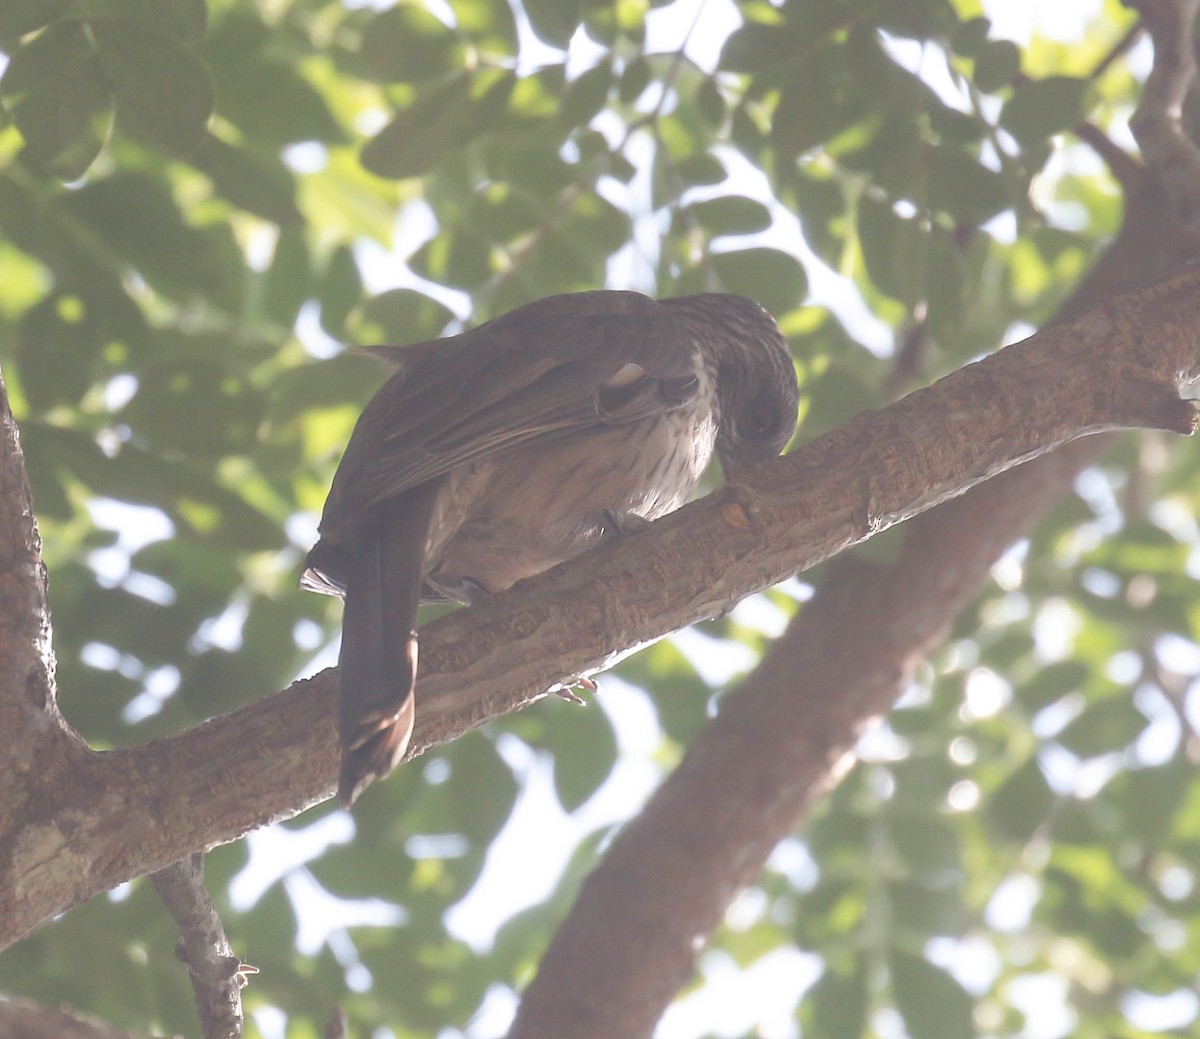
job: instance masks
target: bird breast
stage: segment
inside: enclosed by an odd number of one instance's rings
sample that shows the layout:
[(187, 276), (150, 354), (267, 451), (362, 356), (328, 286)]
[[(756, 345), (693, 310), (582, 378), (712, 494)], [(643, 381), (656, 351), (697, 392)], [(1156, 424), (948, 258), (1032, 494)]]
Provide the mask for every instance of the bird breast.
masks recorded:
[(493, 594), (577, 555), (600, 539), (611, 525), (611, 513), (629, 513), (652, 521), (688, 501), (713, 453), (718, 423), (712, 379), (703, 371), (697, 393), (688, 403), (663, 415), (611, 427), (574, 439), (524, 445), (460, 467), (449, 474), (436, 502), (426, 559), (431, 585), (443, 589), (459, 589), (467, 580)]

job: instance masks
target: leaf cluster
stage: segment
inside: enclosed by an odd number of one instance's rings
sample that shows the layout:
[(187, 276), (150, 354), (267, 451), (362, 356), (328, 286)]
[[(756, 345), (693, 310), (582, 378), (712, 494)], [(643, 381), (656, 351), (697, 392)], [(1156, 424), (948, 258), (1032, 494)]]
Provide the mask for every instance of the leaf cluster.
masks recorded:
[[(807, 439), (915, 383), (932, 379), (1048, 318), (1119, 223), (1120, 193), (1068, 133), (1086, 118), (1103, 130), (1131, 106), (1134, 80), (1120, 63), (1089, 75), (1130, 22), (1115, 2), (1072, 44), (1002, 40), (971, 0), (745, 0), (735, 27), (684, 21), (676, 2), (404, 2), (382, 10), (324, 0), (8, 0), (0, 13), (0, 357), (21, 430), (49, 567), (62, 710), (96, 748), (140, 743), (263, 695), (329, 658), (337, 611), (294, 585), (332, 471), (359, 408), (384, 374), (341, 345), (428, 339), (542, 295), (612, 285), (668, 295), (710, 289), (748, 293), (770, 308), (794, 342)], [(1156, 1025), (1137, 1008), (1194, 985), (1200, 955), (1194, 753), (1197, 604), (1192, 588), (1200, 478), (1189, 456), (1154, 440), (1128, 444), (997, 570), (997, 577), (807, 831), (782, 847), (717, 938), (719, 954), (746, 971), (774, 950), (800, 949), (818, 958), (818, 981), (786, 1011), (786, 1035), (891, 1035), (896, 1013), (914, 1038), (1026, 1034), (1037, 984), (1055, 978), (1065, 1035), (1132, 1036)], [(340, 1002), (357, 1032), (386, 1023), (396, 1035), (496, 1033), (489, 1012), (526, 981), (595, 849), (705, 721), (718, 690), (748, 668), (811, 590), (796, 583), (625, 662), (602, 709), (548, 702), (413, 764), (362, 801), (353, 826), (325, 807), (209, 858), (208, 877), (240, 956), (260, 968), (246, 1003), (263, 1034), (311, 1034)], [(146, 883), (137, 883), (61, 919), (0, 959), (0, 987), (54, 1004), (65, 1001), (130, 1028), (190, 1031), (189, 999), (167, 923)], [(764, 1028), (751, 1005), (728, 1034)]]

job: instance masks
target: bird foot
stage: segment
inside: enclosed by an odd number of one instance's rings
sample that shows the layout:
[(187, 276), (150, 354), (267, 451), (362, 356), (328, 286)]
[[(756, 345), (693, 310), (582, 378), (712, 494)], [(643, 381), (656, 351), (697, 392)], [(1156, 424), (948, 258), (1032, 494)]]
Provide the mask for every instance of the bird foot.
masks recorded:
[(604, 514), (604, 530), (606, 534), (615, 533), (621, 536), (630, 536), (645, 530), (651, 525), (651, 521), (642, 516), (627, 510), (615, 509), (605, 509)]
[(570, 703), (580, 706), (587, 706), (587, 701), (574, 692), (574, 688), (581, 688), (590, 693), (598, 692), (598, 685), (593, 679), (583, 676), (571, 676), (564, 679), (549, 691)]
[(426, 575), (425, 586), (427, 591), (434, 593), (433, 597), (426, 597), (424, 601), (436, 601), (455, 602), (465, 606), (478, 605), (488, 602), (494, 595), (481, 585), (469, 578), (465, 578), (452, 582), (439, 580), (436, 575)]

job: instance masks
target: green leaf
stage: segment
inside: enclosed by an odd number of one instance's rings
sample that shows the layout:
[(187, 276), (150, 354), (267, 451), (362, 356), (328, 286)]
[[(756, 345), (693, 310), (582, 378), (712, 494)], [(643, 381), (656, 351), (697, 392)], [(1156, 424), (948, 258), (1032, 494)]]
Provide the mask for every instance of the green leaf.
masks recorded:
[(413, 343), (438, 336), (453, 315), (445, 306), (428, 296), (414, 290), (393, 289), (371, 298), (362, 306), (362, 323), (382, 330), (384, 342), (400, 345)]
[(136, 134), (177, 154), (189, 156), (203, 143), (206, 124), (215, 104), (214, 88), (207, 68), (190, 50), (172, 38), (146, 29), (127, 19), (97, 19), (91, 26), (104, 74), (115, 94), (118, 120)]
[(410, 3), (401, 3), (375, 16), (363, 29), (360, 56), (375, 77), (384, 82), (417, 82), (440, 76), (461, 67), (465, 48), (460, 36), (422, 6)]
[(1088, 666), (1079, 661), (1068, 660), (1050, 664), (1040, 669), (1027, 681), (1016, 686), (1016, 695), (1029, 711), (1036, 711), (1057, 701), (1069, 693), (1078, 691), (1084, 686), (1090, 673)]
[(803, 267), (795, 257), (775, 249), (760, 247), (719, 253), (710, 258), (723, 290), (751, 297), (773, 314), (782, 314), (800, 305), (807, 294), (807, 278)]
[(578, 27), (582, 17), (580, 0), (522, 0), (522, 6), (536, 35), (546, 43), (556, 47), (565, 48)]
[(999, 90), (1012, 82), (1020, 72), (1021, 56), (1019, 48), (1009, 40), (992, 40), (986, 42), (977, 53), (973, 77), (976, 85), (981, 90), (989, 93)]
[(143, 368), (139, 376), (139, 391), (124, 410), (124, 417), (138, 429), (156, 451), (169, 455), (178, 452), (192, 456), (217, 458), (246, 451), (252, 446), (264, 406), (262, 395), (229, 373), (224, 367), (195, 358)]
[(88, 169), (105, 142), (111, 127), (113, 100), (97, 54), (80, 22), (66, 22), (52, 25), (14, 53), (0, 83), (0, 96), (25, 140), (29, 155), (35, 164), (63, 180), (77, 179)]
[(722, 182), (728, 174), (725, 167), (718, 158), (707, 153), (695, 155), (683, 160), (675, 165), (675, 171), (687, 184), (695, 186), (708, 186)]
[(649, 85), (651, 78), (651, 71), (649, 61), (643, 57), (638, 57), (627, 64), (621, 76), (618, 91), (619, 100), (624, 104), (632, 104), (638, 100)]
[(894, 948), (889, 957), (889, 966), (893, 998), (912, 1039), (971, 1039), (976, 1033), (972, 1022), (973, 1004), (963, 987), (943, 970), (923, 958)]
[(730, 195), (696, 203), (689, 207), (689, 213), (711, 236), (750, 234), (764, 230), (771, 225), (770, 211), (761, 202), (740, 196)]
[(399, 114), (377, 135), (362, 148), (361, 159), (363, 166), (378, 176), (398, 178), (417, 176), (430, 170), (451, 150), (467, 142), (496, 119), (506, 106), (516, 81), (515, 73), (498, 70), (488, 70), (483, 72), (462, 74), (449, 83), (422, 94), (413, 104)]
[(91, 385), (95, 358), (103, 342), (101, 330), (90, 307), (78, 297), (55, 295), (24, 313), (17, 331), (19, 367), (24, 391), (32, 406), (43, 411), (60, 404), (75, 405)]
[(547, 722), (546, 746), (554, 752), (553, 769), (555, 787), (560, 803), (565, 811), (572, 812), (590, 798), (613, 771), (616, 754), (616, 743), (612, 727), (603, 711), (596, 704), (576, 705), (563, 702), (545, 704), (544, 710), (553, 714)]
[(722, 49), (719, 66), (724, 71), (753, 73), (768, 71), (780, 66), (794, 64), (799, 42), (787, 28), (777, 25), (748, 20), (728, 37)]
[(988, 34), (990, 30), (990, 21), (984, 17), (977, 17), (961, 22), (951, 33), (950, 45), (954, 53), (967, 57), (974, 57), (986, 46)]
[(958, 833), (948, 821), (935, 816), (920, 816), (908, 812), (890, 820), (889, 837), (905, 864), (910, 875), (930, 880), (955, 873), (962, 868), (962, 852)]
[(847, 81), (847, 72), (835, 64), (836, 56), (824, 56), (789, 70), (788, 78), (781, 90), (771, 127), (771, 143), (784, 155), (797, 155), (831, 139), (866, 116), (869, 111), (857, 84)]
[(1018, 86), (1001, 112), (1000, 124), (1024, 145), (1040, 144), (1053, 134), (1076, 126), (1084, 117), (1084, 100), (1089, 85), (1087, 80), (1062, 76), (1052, 76)]
[(185, 43), (198, 41), (204, 36), (207, 25), (207, 6), (205, 0), (81, 0), (79, 10), (81, 17), (89, 21), (104, 18), (123, 18), (136, 23), (142, 28), (166, 35)]
[(336, 339), (344, 338), (346, 320), (352, 310), (361, 301), (363, 288), (361, 277), (353, 253), (349, 247), (342, 245), (333, 252), (319, 290), (318, 298), (321, 310), (321, 325), (325, 332)]
[(806, 998), (807, 1009), (812, 1021), (812, 1035), (841, 1039), (856, 1039), (865, 1033), (869, 1001), (869, 993), (866, 973), (861, 959), (856, 959), (856, 968), (847, 974), (829, 967), (809, 991)]
[(13, 38), (22, 36), (54, 21), (70, 7), (74, 0), (7, 0), (0, 8), (0, 38)]
[(924, 40), (949, 35), (958, 24), (957, 14), (950, 0), (897, 0), (893, 2), (880, 4), (879, 23), (881, 28), (894, 34)]
[(438, 235), (423, 246), (409, 261), (413, 269), (422, 275), (437, 281), (461, 285), (478, 285), (494, 273), (490, 257), (491, 242), (486, 235), (471, 227), (466, 226), (457, 232)]
[(217, 300), (229, 300), (227, 279), (233, 276), (216, 245), (216, 236), (188, 226), (165, 183), (146, 174), (123, 173), (90, 183), (67, 198), (65, 204), (76, 217), (85, 220), (106, 242), (111, 251), (136, 267), (147, 282), (164, 292), (185, 298), (196, 295), (206, 295)]
[(560, 100), (558, 118), (562, 125), (570, 127), (584, 127), (604, 108), (613, 79), (611, 62), (605, 60), (586, 70), (568, 83)]
[(926, 284), (929, 328), (940, 344), (959, 344), (962, 340), (961, 330), (967, 316), (965, 295), (967, 274), (964, 250), (960, 248), (954, 236), (935, 226), (930, 238), (929, 268)]
[(1197, 789), (1194, 766), (1181, 755), (1159, 767), (1141, 768), (1126, 772), (1116, 777), (1106, 790), (1107, 795), (1121, 804), (1132, 831), (1148, 844), (1161, 842), (1171, 831), (1176, 821), (1186, 817), (1181, 809)]
[[(324, 409), (349, 407), (357, 413), (391, 373), (377, 358), (347, 351), (328, 360), (316, 362), (287, 370), (270, 387), (267, 421), (276, 429), (298, 421), (311, 421), (315, 413)], [(337, 444), (339, 451), (344, 438), (350, 432), (348, 423)]]
[(517, 31), (511, 5), (494, 3), (489, 0), (455, 0), (454, 11), (459, 29), (469, 37), (474, 45), (484, 51), (498, 54), (515, 55), (517, 47)]
[(1002, 175), (985, 167), (972, 157), (955, 147), (934, 147), (929, 154), (928, 204), (968, 224), (980, 225), (1011, 205), (1009, 184)]
[(888, 901), (896, 929), (922, 941), (934, 935), (956, 937), (962, 936), (974, 923), (973, 915), (964, 904), (958, 885), (933, 886), (923, 883), (894, 881), (888, 885)]
[(1030, 757), (1010, 774), (985, 801), (987, 819), (1000, 836), (1019, 841), (1027, 840), (1043, 823), (1054, 802), (1054, 797), (1035, 758)]
[(298, 229), (282, 232), (277, 240), (271, 264), (266, 274), (264, 290), (264, 307), (272, 319), (284, 328), (291, 328), (301, 307), (311, 295), (313, 287), (312, 263), (306, 238)]
[(1139, 737), (1149, 723), (1149, 719), (1125, 696), (1116, 695), (1090, 705), (1059, 734), (1058, 742), (1081, 757), (1088, 758), (1125, 749)]
[(292, 226), (301, 222), (302, 216), (297, 206), (295, 178), (279, 160), (269, 160), (242, 147), (231, 144), (206, 131), (202, 142), (192, 159), (193, 165), (208, 175), (217, 191), (231, 203), (281, 226)]
[[(278, 54), (272, 45), (273, 35), (261, 21), (234, 8), (216, 24), (203, 41), (201, 53), (221, 87), (217, 110), (242, 131), (244, 141), (265, 150), (297, 141), (340, 143), (347, 140), (347, 133), (331, 112), (328, 97), (308, 82), (296, 67)], [(271, 104), (263, 104), (263, 98), (270, 98)]]
[(888, 204), (870, 197), (864, 197), (859, 201), (857, 226), (859, 241), (868, 273), (879, 290), (909, 305), (918, 303), (924, 297), (927, 257), (923, 250), (928, 240), (916, 221), (898, 216)]

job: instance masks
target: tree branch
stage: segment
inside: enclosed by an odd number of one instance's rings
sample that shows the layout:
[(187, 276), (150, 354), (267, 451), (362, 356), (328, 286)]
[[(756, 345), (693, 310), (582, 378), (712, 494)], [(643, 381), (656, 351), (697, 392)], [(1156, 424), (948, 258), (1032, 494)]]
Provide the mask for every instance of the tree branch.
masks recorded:
[(45, 569), (41, 559), (41, 539), (37, 528), (18, 430), (10, 410), (3, 380), (0, 375), (0, 673), (7, 685), (0, 689), (0, 731), (7, 735), (0, 743), (0, 773), (14, 789), (0, 789), (0, 833), (8, 832), (16, 822), (17, 788), (26, 784), (30, 776), (44, 770), (60, 771), (64, 756), (83, 747), (58, 713)]
[[(1177, 385), (1200, 372), (1200, 271), (1188, 271), (1143, 293), (1119, 299), (979, 362), (882, 410), (866, 414), (755, 474), (654, 524), (652, 530), (617, 542), (519, 586), (488, 604), (443, 618), (422, 630), (423, 669), (412, 755), (530, 702), (565, 676), (596, 671), (612, 662), (614, 647), (625, 650), (730, 608), (735, 602), (1019, 463), (1086, 434), (1129, 425), (1191, 431), (1194, 408), (1178, 398)], [(15, 797), (12, 826), (0, 834), (0, 947), (15, 941), (39, 923), (128, 878), (162, 868), (195, 851), (233, 840), (256, 826), (289, 816), (330, 795), (336, 775), (335, 676), (330, 671), (186, 733), (127, 750), (94, 753), (75, 743), (65, 767), (55, 774), (34, 772)]]
[[(537, 976), (525, 994), (509, 1039), (536, 1039), (543, 1036), (648, 1036), (670, 1000), (690, 977), (700, 944), (712, 933), (737, 890), (759, 873), (775, 844), (794, 829), (845, 771), (860, 731), (900, 696), (916, 662), (944, 636), (958, 613), (978, 594), (995, 559), (1068, 491), (1076, 473), (1099, 458), (1111, 436), (1084, 439), (1009, 472), (918, 517), (910, 526), (900, 558), (884, 569), (848, 559), (834, 563), (821, 587), (745, 683), (725, 698), (716, 721), (687, 749), (683, 762), (609, 849), (546, 952)], [(1121, 235), (1064, 307), (1059, 320), (1128, 286), (1152, 281), (1197, 252), (1190, 216), (1200, 210), (1200, 178), (1150, 176), (1171, 152), (1169, 148), (1144, 167), (1129, 161), (1125, 218)], [(1153, 125), (1149, 109), (1163, 104), (1163, 90), (1144, 95), (1138, 114)], [(1175, 28), (1190, 42), (1190, 20)]]
[[(1194, 186), (1200, 178), (1200, 149), (1184, 132), (1182, 124), (1184, 103), (1196, 80), (1194, 29), (1200, 7), (1200, 0), (1138, 0), (1130, 5), (1138, 9), (1154, 43), (1155, 62), (1144, 88), (1141, 102), (1129, 124), (1147, 165), (1152, 166), (1175, 197), (1180, 198), (1195, 192)], [(1193, 208), (1176, 213), (1194, 235), (1200, 229), (1200, 211)]]
[[(1082, 456), (1090, 456), (1093, 441), (1083, 441), (1046, 458), (1033, 488), (1019, 468), (921, 517), (926, 522), (906, 540), (900, 559), (885, 569), (849, 556), (834, 562), (818, 595), (805, 605), (746, 681), (726, 696), (715, 720), (690, 744), (682, 761), (635, 820), (620, 832), (599, 867), (588, 876), (568, 917), (558, 931), (522, 1001), (508, 1039), (649, 1037), (668, 1003), (689, 979), (701, 944), (714, 931), (737, 891), (759, 874), (776, 843), (796, 828), (850, 767), (857, 739), (868, 724), (889, 709), (923, 655), (939, 643), (958, 612), (976, 597), (996, 557), (1062, 495)], [(991, 511), (991, 520), (980, 533), (971, 523), (983, 508)]]
[(151, 875), (154, 885), (180, 931), (181, 940), (175, 952), (187, 968), (205, 1039), (241, 1039), (243, 1020), (240, 993), (250, 975), (258, 970), (243, 963), (234, 955), (218, 913), (203, 883), (203, 853), (197, 853)]

